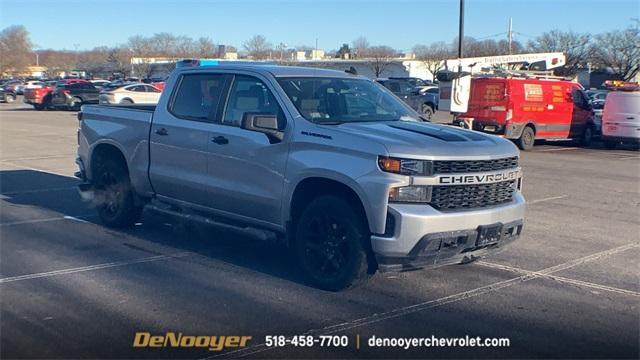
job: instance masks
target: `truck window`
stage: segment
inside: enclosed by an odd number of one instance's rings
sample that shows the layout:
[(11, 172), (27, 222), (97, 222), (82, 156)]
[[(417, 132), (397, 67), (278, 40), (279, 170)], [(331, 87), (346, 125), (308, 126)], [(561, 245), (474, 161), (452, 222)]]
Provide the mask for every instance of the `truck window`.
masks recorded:
[(572, 91), (573, 100), (574, 104), (582, 108), (587, 108), (588, 106), (588, 102), (583, 95), (581, 90), (574, 88)]
[(203, 121), (210, 121), (217, 111), (221, 96), (224, 90), (226, 76), (222, 74), (184, 74), (180, 80), (179, 85), (170, 107), (170, 112), (175, 116), (186, 120)]
[(284, 128), (285, 121), (284, 116), (278, 104), (273, 95), (263, 82), (256, 78), (242, 75), (235, 76), (228, 98), (223, 123), (225, 124), (239, 127), (246, 114), (251, 113), (272, 114), (277, 116), (281, 129)]

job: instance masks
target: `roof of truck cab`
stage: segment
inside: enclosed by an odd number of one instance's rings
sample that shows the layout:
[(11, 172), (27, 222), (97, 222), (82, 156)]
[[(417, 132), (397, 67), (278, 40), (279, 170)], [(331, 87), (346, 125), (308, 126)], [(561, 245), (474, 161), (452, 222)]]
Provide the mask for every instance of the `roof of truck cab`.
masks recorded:
[(200, 71), (213, 70), (246, 70), (261, 73), (268, 73), (276, 77), (323, 77), (356, 78), (363, 78), (363, 77), (342, 71), (308, 67), (292, 66), (265, 65), (259, 64), (241, 64), (231, 65), (219, 64), (221, 65), (190, 67), (186, 67), (178, 69), (180, 72), (185, 71), (191, 71), (196, 70)]

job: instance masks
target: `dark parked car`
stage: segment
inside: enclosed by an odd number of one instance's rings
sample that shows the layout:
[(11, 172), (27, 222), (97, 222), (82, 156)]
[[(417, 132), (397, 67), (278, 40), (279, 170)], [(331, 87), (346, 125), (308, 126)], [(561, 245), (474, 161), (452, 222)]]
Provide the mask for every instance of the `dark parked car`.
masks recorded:
[(389, 79), (378, 79), (376, 81), (384, 86), (415, 110), (422, 114), (425, 118), (430, 119), (438, 108), (439, 96), (431, 93), (420, 93), (421, 88), (415, 86), (411, 78), (391, 78)]
[(12, 103), (14, 102), (16, 98), (16, 94), (14, 91), (10, 90), (4, 90), (6, 89), (0, 87), (0, 102)]
[(82, 104), (97, 104), (100, 90), (92, 84), (88, 82), (76, 82), (78, 83), (62, 84), (58, 84), (53, 92), (51, 104), (56, 108), (64, 108), (74, 110), (79, 110)]

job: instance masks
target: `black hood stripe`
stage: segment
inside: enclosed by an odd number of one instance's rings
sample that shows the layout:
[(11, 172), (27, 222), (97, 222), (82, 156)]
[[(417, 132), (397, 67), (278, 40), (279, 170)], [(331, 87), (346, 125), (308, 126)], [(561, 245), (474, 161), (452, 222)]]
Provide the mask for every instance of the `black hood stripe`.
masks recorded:
[(479, 134), (475, 134), (471, 132), (463, 132), (458, 130), (450, 129), (444, 126), (437, 128), (424, 124), (408, 122), (395, 122), (397, 123), (387, 125), (393, 128), (417, 133), (439, 139), (440, 140), (450, 142), (479, 141), (483, 141), (487, 139)]

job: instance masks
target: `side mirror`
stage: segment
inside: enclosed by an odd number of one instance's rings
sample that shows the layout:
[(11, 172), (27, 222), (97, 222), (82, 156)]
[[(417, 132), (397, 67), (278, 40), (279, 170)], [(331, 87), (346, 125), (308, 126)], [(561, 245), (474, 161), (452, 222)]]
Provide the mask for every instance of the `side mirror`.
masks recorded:
[(263, 133), (267, 135), (271, 143), (283, 141), (284, 134), (279, 128), (277, 115), (269, 113), (245, 113), (241, 125), (242, 129)]

